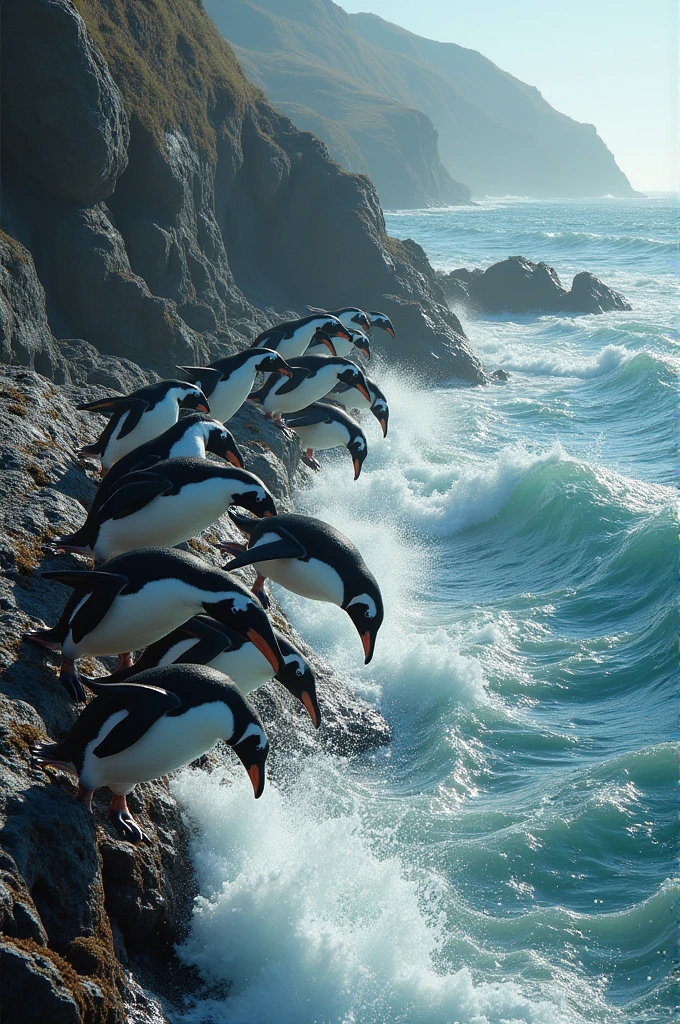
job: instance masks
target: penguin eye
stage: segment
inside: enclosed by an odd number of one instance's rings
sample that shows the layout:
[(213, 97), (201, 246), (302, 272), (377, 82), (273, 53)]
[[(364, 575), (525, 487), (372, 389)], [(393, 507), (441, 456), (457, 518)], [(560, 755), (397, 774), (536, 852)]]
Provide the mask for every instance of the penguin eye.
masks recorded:
[(225, 430), (220, 433), (220, 437), (221, 439), (226, 441), (228, 438), (228, 434)]

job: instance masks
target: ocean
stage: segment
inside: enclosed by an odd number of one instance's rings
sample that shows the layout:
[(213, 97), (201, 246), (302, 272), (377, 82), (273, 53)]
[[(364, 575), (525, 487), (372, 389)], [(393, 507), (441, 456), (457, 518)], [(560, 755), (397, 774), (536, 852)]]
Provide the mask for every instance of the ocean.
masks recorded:
[(388, 338), (382, 363), (370, 367), (391, 402), (390, 430), (383, 442), (377, 421), (368, 417), (369, 457), (356, 484), (346, 452), (323, 453), (323, 470), (296, 499), (300, 509), (334, 524), (355, 541), (381, 584), (387, 612), (372, 665), (363, 668), (359, 639), (342, 611), (276, 592), (298, 630), (380, 708), (394, 730), (391, 746), (350, 759), (323, 754), (294, 762), (256, 804), (246, 777), (183, 771), (173, 786), (197, 828), (192, 851), (201, 893), (181, 959), (199, 968), (209, 988), (181, 1017), (188, 1024), (658, 1024), (675, 1019), (677, 860), (676, 543), (674, 415), (679, 355), (673, 332), (677, 293), (677, 201), (668, 195), (645, 199), (574, 201), (488, 200), (475, 207), (388, 213), (388, 232), (420, 242), (436, 269), (485, 266), (515, 253), (552, 264), (567, 287), (576, 271), (589, 270), (629, 298), (634, 311), (584, 316), (461, 316), (472, 345), (489, 371), (504, 367), (511, 380), (482, 387), (431, 387), (390, 367)]

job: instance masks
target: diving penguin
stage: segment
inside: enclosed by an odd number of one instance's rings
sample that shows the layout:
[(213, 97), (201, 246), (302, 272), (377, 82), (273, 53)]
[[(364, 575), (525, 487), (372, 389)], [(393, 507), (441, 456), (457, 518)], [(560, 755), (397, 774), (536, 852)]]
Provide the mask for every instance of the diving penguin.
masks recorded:
[[(127, 681), (150, 668), (171, 664), (201, 664), (214, 668), (228, 676), (244, 696), (271, 681), (273, 668), (253, 643), (223, 624), (208, 616), (197, 615), (158, 641), (148, 646), (133, 665), (119, 669), (110, 676), (98, 679), (98, 684)], [(279, 630), (273, 628), (282, 656), (281, 667), (274, 677), (294, 697), (304, 705), (315, 727), (320, 725), (321, 716), (318, 704), (314, 672), (300, 652)]]
[(363, 372), (355, 363), (340, 357), (311, 355), (290, 359), (289, 364), (294, 370), (293, 376), (288, 380), (281, 382), (270, 377), (260, 389), (251, 395), (249, 400), (258, 402), (265, 408), (265, 413), (279, 425), (282, 414), (296, 412), (326, 396), (336, 384), (342, 383), (369, 401), (368, 387)]
[(367, 377), (365, 377), (369, 392), (369, 401), (355, 389), (350, 388), (343, 382), (339, 382), (327, 396), (329, 400), (340, 403), (346, 409), (369, 409), (379, 423), (384, 437), (387, 433), (389, 417), (389, 409), (384, 393), (374, 381)]
[[(205, 459), (208, 453), (218, 456), (240, 469), (244, 468), (243, 456), (230, 431), (220, 422), (202, 413), (195, 412), (183, 417), (161, 434), (125, 455), (112, 466), (99, 484), (88, 513), (88, 522), (117, 486), (120, 479), (128, 473), (137, 470), (149, 469), (159, 462), (184, 456)], [(53, 551), (59, 548), (55, 541), (47, 547)]]
[(273, 497), (261, 480), (250, 472), (199, 458), (175, 458), (156, 463), (146, 470), (134, 471), (119, 479), (105, 502), (89, 514), (84, 525), (77, 532), (56, 538), (52, 544), (52, 550), (73, 552), (90, 556), (96, 561), (105, 560), (141, 547), (152, 546), (172, 547), (196, 536), (217, 521), (231, 504), (237, 504), (259, 516), (275, 516), (276, 508)]
[(235, 355), (216, 360), (205, 367), (179, 367), (189, 380), (197, 384), (208, 398), (212, 415), (224, 423), (231, 419), (246, 400), (252, 388), (257, 372), (278, 374), (287, 377), (291, 376), (292, 372), (280, 354), (269, 349), (252, 347)]
[[(292, 321), (280, 323), (257, 335), (250, 347), (265, 347), (274, 350), (287, 361), (291, 358), (303, 355), (318, 330), (333, 338), (340, 337), (349, 340), (349, 336), (345, 327), (338, 318), (322, 312), (321, 316), (317, 313)], [(331, 343), (328, 347), (330, 353), (335, 354)]]
[(178, 420), (180, 409), (193, 409), (207, 413), (209, 409), (206, 397), (197, 386), (177, 380), (164, 380), (144, 387), (125, 396), (113, 396), (77, 406), (78, 410), (112, 415), (109, 422), (97, 441), (81, 447), (78, 454), (85, 457), (100, 459), (103, 474), (119, 459), (132, 450), (163, 432)]
[(239, 691), (214, 669), (196, 665), (172, 665), (143, 672), (131, 683), (105, 685), (91, 684), (96, 696), (82, 711), (64, 740), (59, 743), (38, 743), (31, 748), (35, 766), (55, 765), (78, 776), (77, 799), (90, 811), (94, 790), (106, 785), (113, 793), (108, 819), (123, 837), (133, 842), (149, 839), (129, 812), (126, 797), (138, 783), (159, 778), (189, 763), (208, 751), (221, 739), (229, 745), (242, 763), (250, 779), (256, 799), (263, 793), (268, 743), (261, 720)]
[(73, 700), (85, 700), (85, 692), (76, 670), (75, 661), (82, 656), (119, 655), (119, 667), (129, 662), (129, 652), (142, 649), (158, 640), (199, 612), (206, 612), (251, 641), (270, 663), (275, 673), (281, 668), (281, 653), (267, 616), (260, 603), (237, 578), (184, 551), (157, 547), (138, 550), (118, 556), (105, 563), (97, 570), (68, 570), (43, 573), (42, 577), (60, 582), (74, 589), (55, 627), (24, 633), (24, 639), (62, 653), (60, 680)]
[(352, 457), (354, 469), (354, 480), (358, 478), (367, 453), (367, 443), (365, 434), (358, 424), (345, 412), (338, 407), (327, 403), (317, 402), (305, 409), (285, 416), (284, 423), (298, 434), (305, 450), (301, 455), (302, 461), (313, 469), (318, 471), (321, 467), (314, 457), (314, 450), (325, 450), (345, 445)]
[(357, 307), (348, 306), (338, 309), (330, 311), (325, 311), (316, 307), (308, 306), (311, 312), (317, 314), (323, 314), (324, 312), (328, 315), (337, 317), (346, 328), (354, 329), (358, 329), (363, 332), (369, 332), (371, 325), (371, 321), (369, 315), (365, 312)]
[[(297, 514), (281, 514), (275, 520), (259, 521), (230, 511), (229, 515), (237, 526), (249, 537), (248, 546), (226, 564), (229, 571), (252, 564), (258, 573), (253, 589), (266, 606), (268, 600), (263, 589), (266, 576), (295, 593), (311, 599), (335, 604), (345, 610), (360, 635), (367, 665), (372, 659), (376, 637), (384, 616), (382, 597), (377, 583), (354, 544), (333, 527), (315, 518)], [(234, 553), (238, 551), (239, 545), (225, 542), (221, 549)]]
[(377, 311), (370, 311), (368, 315), (370, 319), (370, 326), (379, 328), (385, 331), (393, 338), (395, 337), (395, 331), (391, 321), (384, 313)]
[(326, 341), (332, 341), (334, 351), (330, 353), (342, 357), (355, 357), (359, 354), (363, 355), (366, 359), (370, 359), (370, 341), (364, 333), (358, 330), (348, 328), (349, 341), (338, 337), (332, 339), (322, 331), (316, 333), (307, 351), (307, 355), (327, 354), (321, 351)]

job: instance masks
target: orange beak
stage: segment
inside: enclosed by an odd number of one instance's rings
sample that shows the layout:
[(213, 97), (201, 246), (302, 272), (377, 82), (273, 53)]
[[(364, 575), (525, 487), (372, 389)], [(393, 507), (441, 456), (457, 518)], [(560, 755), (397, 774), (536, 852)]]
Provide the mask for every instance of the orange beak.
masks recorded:
[(280, 670), (280, 662), (278, 657), (270, 646), (260, 634), (255, 631), (255, 629), (251, 628), (247, 631), (247, 637), (267, 660), (273, 668), (274, 674)]
[(389, 335), (393, 338), (395, 337), (395, 333), (393, 329), (388, 327), (387, 326), (386, 330)]
[(383, 419), (379, 420), (379, 421), (382, 431), (383, 437), (386, 437), (387, 429), (387, 422)]
[(267, 511), (264, 513), (264, 517), (273, 517), (273, 513), (269, 511)]
[(358, 479), (361, 471), (361, 464), (358, 459), (353, 460), (354, 470), (354, 480)]
[(209, 408), (203, 403), (201, 403), (197, 405), (197, 410), (204, 413), (209, 413)]
[(229, 462), (237, 468), (243, 469), (244, 465), (242, 461), (240, 461), (234, 453), (228, 452), (226, 457)]
[(365, 655), (365, 664), (368, 664), (372, 657), (372, 652), (371, 647), (372, 643), (370, 631), (365, 633), (361, 635), (361, 639)]
[(366, 398), (367, 401), (371, 402), (370, 395), (366, 389), (362, 384), (358, 383), (353, 386)]
[(258, 765), (252, 765), (248, 771), (248, 774), (252, 784), (255, 798), (258, 799), (262, 792), (263, 786), (261, 788), (261, 777), (260, 770)]
[(278, 371), (280, 374), (290, 378), (293, 374), (292, 371), (286, 368), (280, 368)]
[(323, 344), (329, 349), (331, 355), (336, 356), (337, 354), (336, 350), (330, 339), (325, 338), (321, 339)]
[(349, 334), (345, 331), (338, 330), (335, 333), (336, 336), (341, 337), (348, 341), (351, 341), (351, 338)]
[(320, 724), (316, 710), (313, 705), (310, 695), (306, 690), (301, 693), (301, 699), (310, 717), (315, 728), (318, 728)]

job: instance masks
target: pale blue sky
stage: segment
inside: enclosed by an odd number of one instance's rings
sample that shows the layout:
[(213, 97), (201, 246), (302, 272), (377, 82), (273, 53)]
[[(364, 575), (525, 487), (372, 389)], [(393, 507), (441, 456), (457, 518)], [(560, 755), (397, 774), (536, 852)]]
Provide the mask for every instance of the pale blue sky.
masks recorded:
[(677, 151), (678, 121), (677, 79), (678, 57), (678, 0), (456, 0), (338, 0), (345, 11), (369, 11), (421, 35), (479, 50), (503, 69), (539, 89), (551, 105), (579, 121), (593, 123), (635, 188), (642, 190), (674, 190), (678, 188)]

